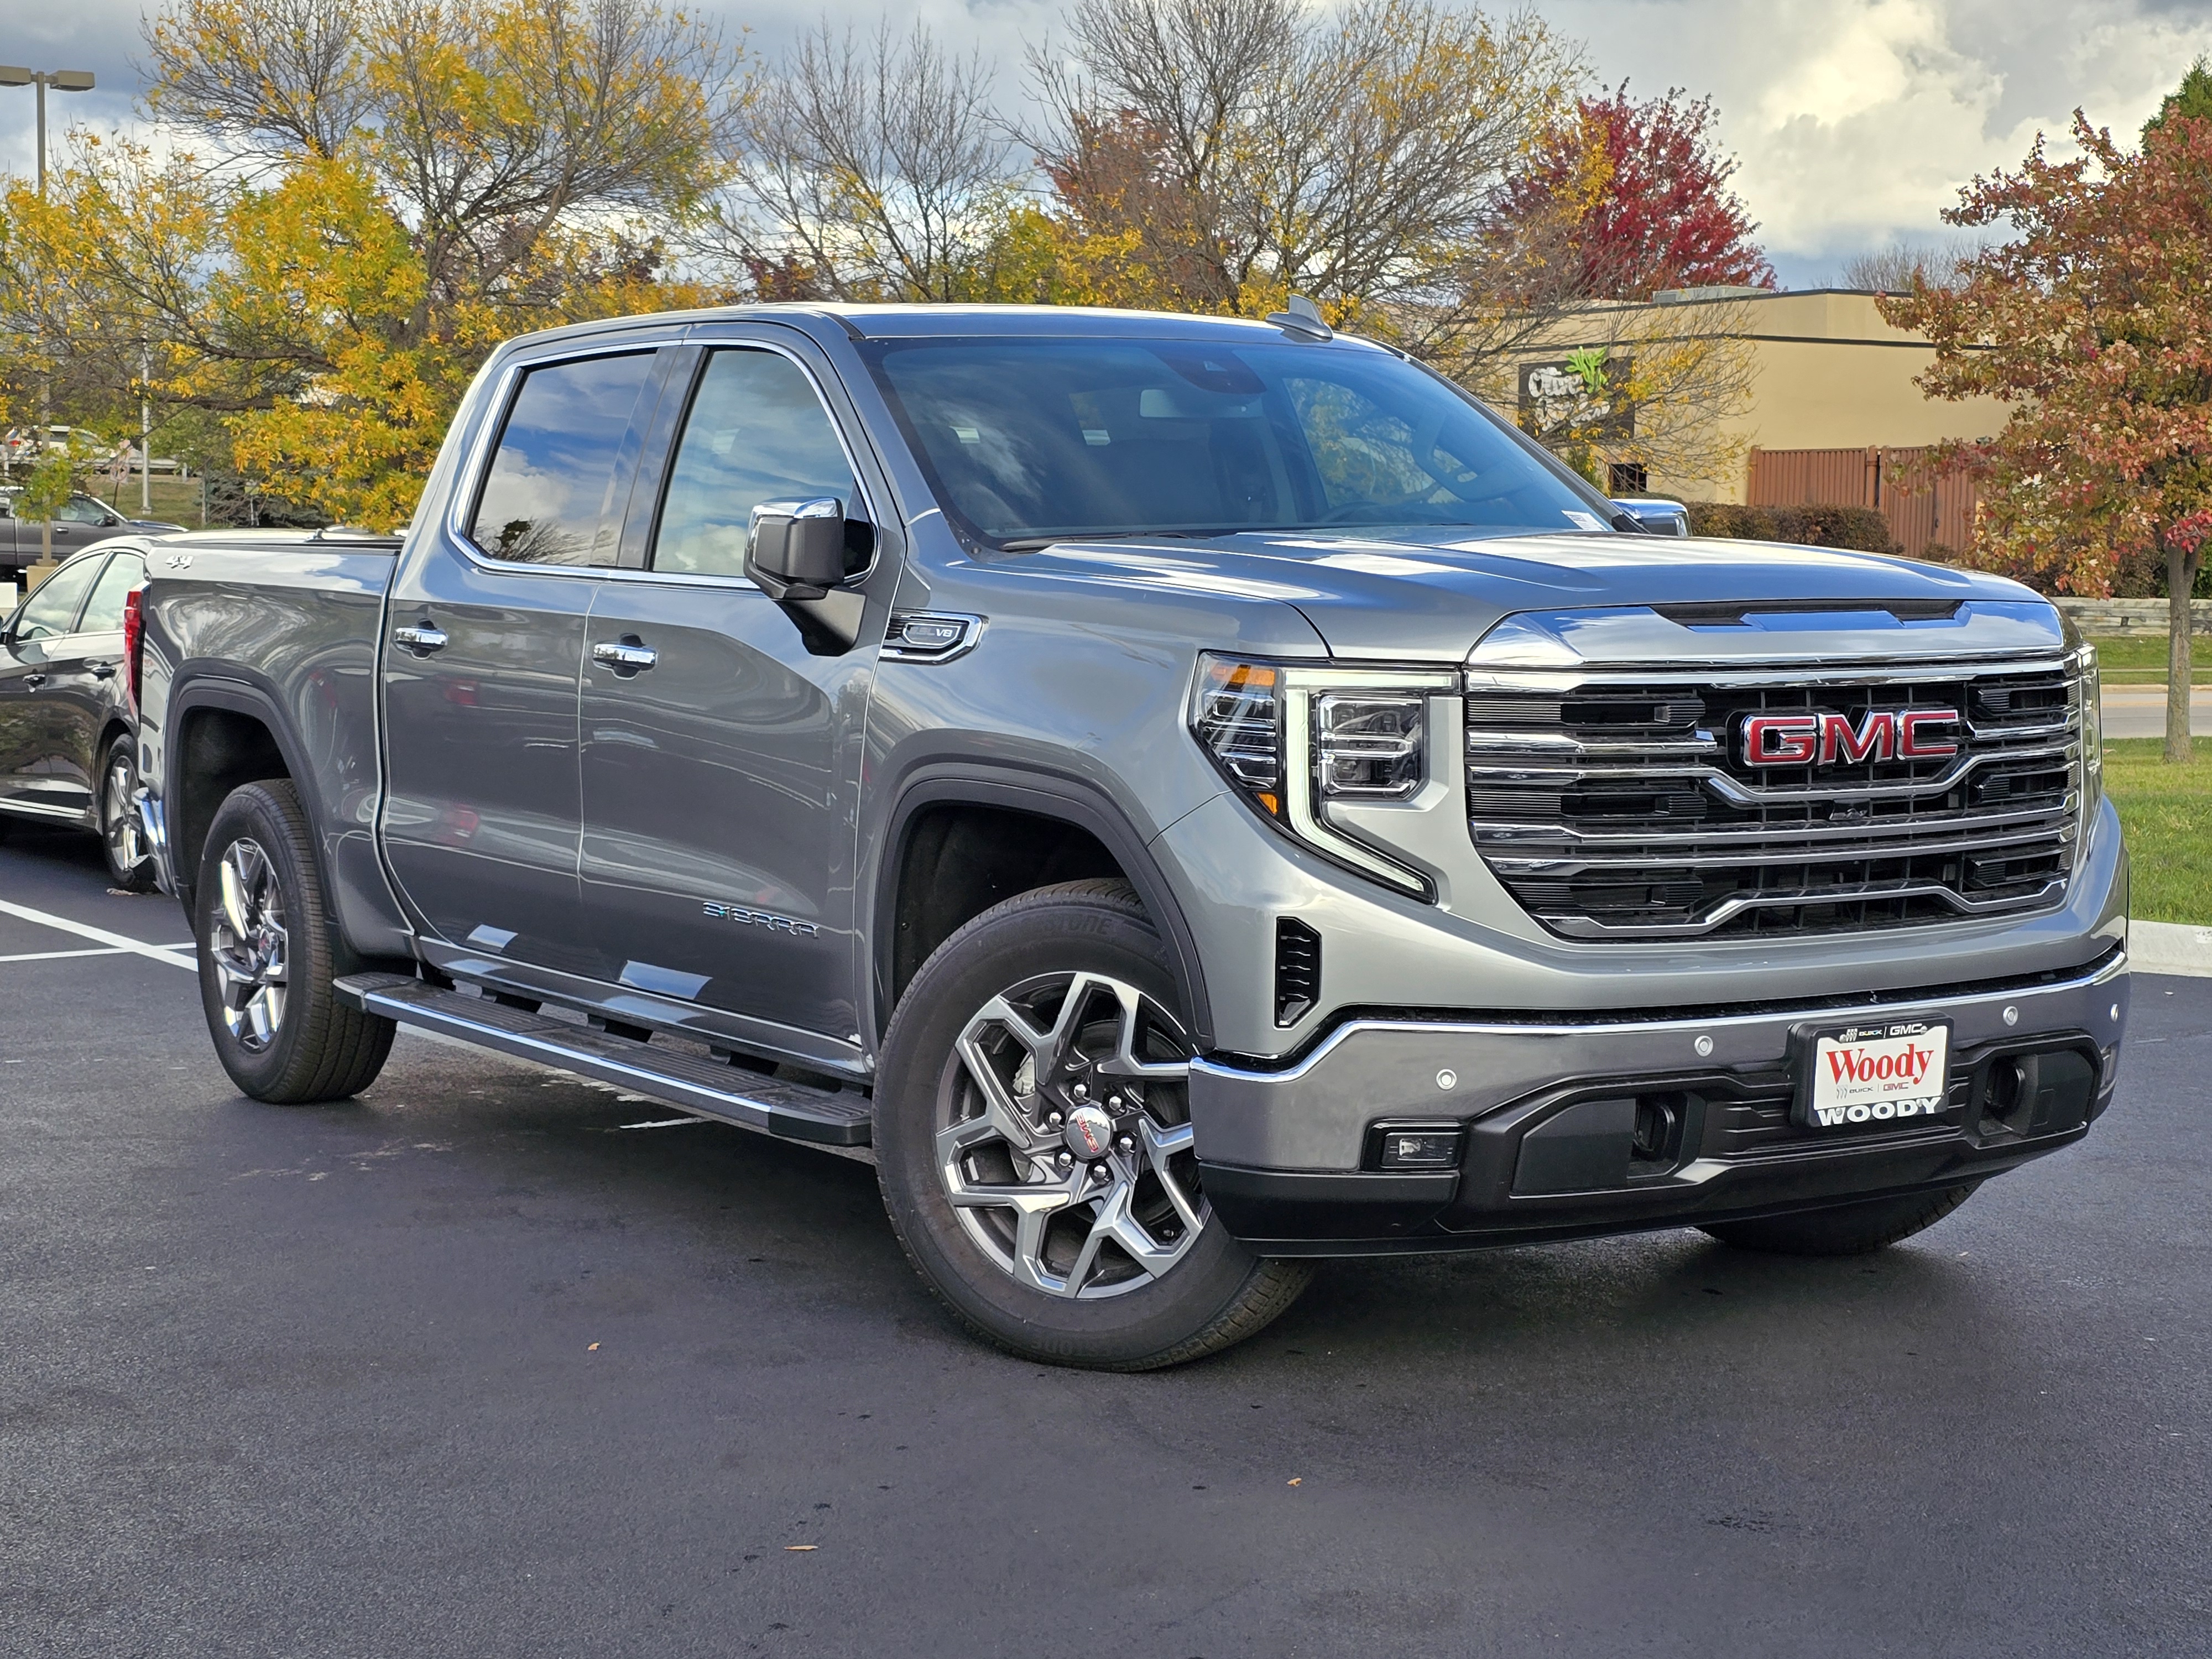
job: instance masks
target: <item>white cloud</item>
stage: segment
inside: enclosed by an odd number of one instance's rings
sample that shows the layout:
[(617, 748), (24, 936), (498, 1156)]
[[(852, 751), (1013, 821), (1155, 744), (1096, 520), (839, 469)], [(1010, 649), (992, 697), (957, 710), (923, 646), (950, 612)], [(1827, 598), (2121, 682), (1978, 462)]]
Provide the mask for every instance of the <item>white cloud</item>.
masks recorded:
[[(2018, 163), (2038, 130), (2062, 137), (2075, 106), (2130, 137), (2200, 52), (2212, 52), (2212, 4), (2204, 0), (1547, 0), (1543, 15), (1561, 32), (1588, 43), (1592, 71), (1610, 84), (1627, 76), (1643, 94), (1675, 85), (1716, 99), (1724, 142), (1743, 161), (1736, 181), (1785, 277), (1802, 283), (1826, 276), (1844, 257), (1903, 237), (1923, 240), (1943, 234), (1936, 216), (1972, 174)], [(139, 9), (134, 0), (82, 0), (18, 20), (0, 54), (42, 67), (92, 67), (101, 78), (98, 93), (51, 100), (52, 118), (106, 124), (129, 118)], [(1023, 46), (1049, 35), (1064, 0), (921, 0), (893, 15), (902, 32), (918, 16), (947, 42), (999, 60), (1000, 96), (1018, 100)], [(804, 9), (712, 0), (701, 9), (750, 29), (751, 46), (769, 55), (817, 19), (871, 29), (886, 12), (878, 0), (829, 0)], [(0, 89), (0, 163), (27, 173), (32, 161), (30, 91)]]

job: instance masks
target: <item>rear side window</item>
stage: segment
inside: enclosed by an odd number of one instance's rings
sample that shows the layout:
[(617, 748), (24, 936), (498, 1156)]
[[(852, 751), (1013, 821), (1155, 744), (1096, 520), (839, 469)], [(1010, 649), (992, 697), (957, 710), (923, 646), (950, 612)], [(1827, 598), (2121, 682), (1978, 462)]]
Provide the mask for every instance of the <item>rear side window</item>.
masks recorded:
[(143, 562), (135, 555), (120, 552), (110, 559), (106, 568), (94, 585), (77, 629), (82, 633), (121, 632), (125, 597), (134, 588), (144, 584), (145, 574)]
[(654, 570), (740, 577), (751, 509), (763, 501), (835, 496), (856, 517), (855, 482), (834, 427), (809, 380), (795, 364), (774, 351), (726, 349), (711, 356), (690, 412), (670, 475), (652, 561)]
[(18, 642), (70, 634), (81, 600), (105, 560), (96, 555), (66, 564), (46, 580), (33, 592), (22, 607), (15, 633)]
[(654, 354), (647, 352), (595, 357), (532, 369), (524, 376), (502, 427), (497, 449), (483, 484), (471, 528), (471, 538), (485, 554), (505, 561), (571, 566), (612, 565), (620, 529), (614, 491), (627, 482), (617, 465), (637, 404), (650, 379)]

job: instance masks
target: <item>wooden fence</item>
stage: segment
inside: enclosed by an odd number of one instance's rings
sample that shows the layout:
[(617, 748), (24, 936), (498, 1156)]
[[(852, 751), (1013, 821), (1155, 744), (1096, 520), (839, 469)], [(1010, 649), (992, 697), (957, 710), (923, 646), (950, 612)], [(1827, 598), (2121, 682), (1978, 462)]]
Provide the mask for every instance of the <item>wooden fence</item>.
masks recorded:
[(1932, 544), (1958, 551), (1972, 539), (1978, 494), (1971, 477), (1960, 471), (1936, 472), (1930, 449), (1874, 447), (1845, 449), (1751, 450), (1747, 501), (1753, 506), (1778, 507), (1820, 504), (1872, 507), (1884, 513), (1893, 537), (1909, 556), (1922, 556)]

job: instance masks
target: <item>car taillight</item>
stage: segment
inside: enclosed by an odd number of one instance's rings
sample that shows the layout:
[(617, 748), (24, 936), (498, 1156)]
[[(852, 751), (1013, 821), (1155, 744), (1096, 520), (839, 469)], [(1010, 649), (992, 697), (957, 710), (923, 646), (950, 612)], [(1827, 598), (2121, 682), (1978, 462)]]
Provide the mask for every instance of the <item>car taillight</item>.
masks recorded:
[(128, 693), (132, 708), (136, 711), (141, 693), (143, 624), (142, 608), (143, 588), (137, 588), (127, 593), (124, 602), (123, 630)]

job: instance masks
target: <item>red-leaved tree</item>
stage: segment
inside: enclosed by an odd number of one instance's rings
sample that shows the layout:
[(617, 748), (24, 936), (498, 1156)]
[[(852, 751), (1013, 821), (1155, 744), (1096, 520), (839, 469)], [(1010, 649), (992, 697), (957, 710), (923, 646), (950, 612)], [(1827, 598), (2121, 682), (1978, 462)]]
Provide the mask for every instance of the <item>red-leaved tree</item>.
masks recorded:
[(1672, 88), (1662, 98), (1632, 100), (1626, 81), (1607, 96), (1582, 98), (1571, 114), (1547, 131), (1526, 168), (1508, 185), (1500, 204), (1505, 226), (1552, 225), (1565, 240), (1565, 273), (1574, 290), (1590, 299), (1637, 299), (1666, 289), (1712, 285), (1773, 287), (1777, 278), (1765, 256), (1751, 238), (1757, 227), (1728, 184), (1740, 164), (1719, 148), (1712, 102)]
[(2212, 531), (2212, 120), (2169, 109), (2131, 152), (2075, 112), (2073, 133), (2080, 155), (2053, 161), (2040, 137), (2018, 171), (1973, 179), (1944, 219), (1962, 228), (2009, 227), (2013, 239), (1982, 248), (1941, 288), (1917, 279), (1912, 292), (1880, 302), (1892, 324), (1924, 333), (1938, 356), (1919, 382), (1930, 395), (1956, 399), (1989, 394), (2014, 406), (2005, 428), (1977, 457), (1987, 469), (1977, 556), (2077, 594), (2104, 594), (2120, 562), (2152, 556), (2163, 563), (2171, 609), (2166, 759), (2190, 759), (2191, 596)]

